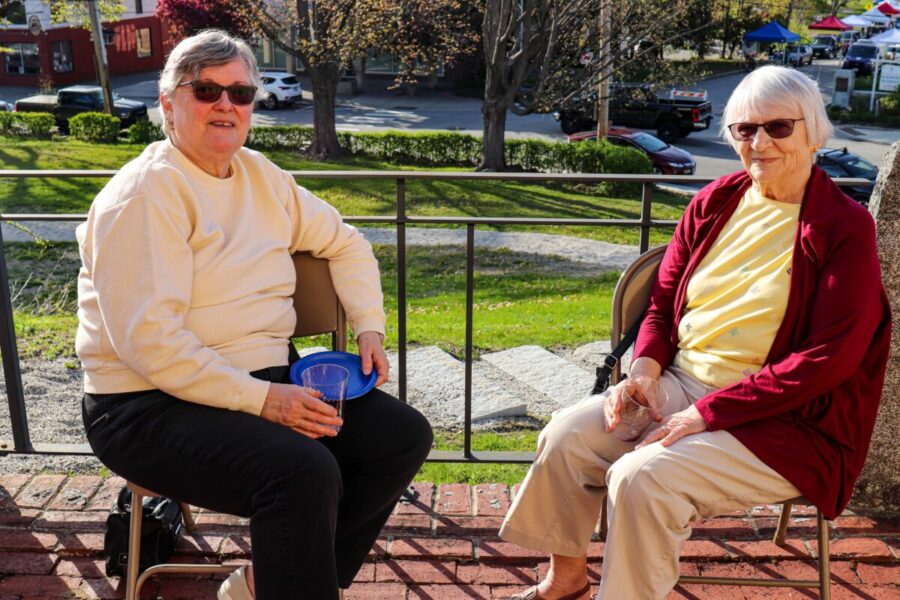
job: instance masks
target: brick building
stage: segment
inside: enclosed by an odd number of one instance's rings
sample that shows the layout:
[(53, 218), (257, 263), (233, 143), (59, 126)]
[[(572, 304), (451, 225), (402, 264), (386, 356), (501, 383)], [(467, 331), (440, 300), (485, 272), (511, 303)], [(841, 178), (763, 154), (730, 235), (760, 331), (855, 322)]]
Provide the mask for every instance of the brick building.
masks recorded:
[[(41, 0), (12, 0), (4, 7), (0, 7), (0, 45), (11, 50), (0, 55), (0, 86), (38, 86), (42, 78), (51, 80), (54, 87), (96, 79), (93, 44), (89, 29), (70, 23), (51, 24), (50, 7)], [(157, 0), (124, 0), (125, 11), (117, 21), (102, 23), (104, 42), (111, 75), (160, 70), (172, 46), (166, 26), (154, 14)]]

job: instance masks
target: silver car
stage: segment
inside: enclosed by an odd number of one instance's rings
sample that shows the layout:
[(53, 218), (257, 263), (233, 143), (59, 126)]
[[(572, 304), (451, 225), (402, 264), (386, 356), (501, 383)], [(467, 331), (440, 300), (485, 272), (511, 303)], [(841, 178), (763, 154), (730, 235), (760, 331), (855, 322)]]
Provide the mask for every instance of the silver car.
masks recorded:
[(787, 63), (799, 67), (803, 66), (805, 64), (811, 65), (813, 62), (813, 52), (811, 46), (803, 44), (801, 45), (793, 45), (787, 47)]

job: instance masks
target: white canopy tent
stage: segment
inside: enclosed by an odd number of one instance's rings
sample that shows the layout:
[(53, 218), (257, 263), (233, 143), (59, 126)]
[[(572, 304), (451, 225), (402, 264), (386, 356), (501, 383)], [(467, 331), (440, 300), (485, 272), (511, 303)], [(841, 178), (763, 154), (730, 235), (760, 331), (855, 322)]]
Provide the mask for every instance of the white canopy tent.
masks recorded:
[(872, 21), (869, 20), (856, 15), (852, 15), (842, 19), (840, 21), (847, 25), (855, 28), (858, 27), (868, 27), (872, 25)]
[(877, 7), (873, 7), (873, 8), (863, 13), (859, 16), (870, 21), (875, 24), (884, 25), (888, 24), (890, 22), (890, 18), (879, 11)]
[(894, 29), (890, 29), (880, 34), (874, 36), (870, 39), (878, 45), (885, 45), (900, 44), (900, 29)]

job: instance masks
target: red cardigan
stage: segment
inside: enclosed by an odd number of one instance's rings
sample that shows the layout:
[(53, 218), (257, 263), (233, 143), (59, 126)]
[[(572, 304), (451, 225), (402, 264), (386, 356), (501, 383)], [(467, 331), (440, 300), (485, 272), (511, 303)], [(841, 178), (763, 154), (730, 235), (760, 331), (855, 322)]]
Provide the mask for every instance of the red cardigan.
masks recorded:
[[(864, 465), (878, 409), (889, 351), (891, 321), (890, 306), (882, 284), (873, 220), (869, 212), (842, 193), (822, 170), (814, 166), (802, 203), (794, 249), (789, 296), (786, 313), (761, 371), (703, 397), (695, 405), (711, 430), (726, 429), (758, 457), (792, 483), (830, 519), (835, 518), (849, 502), (855, 482)], [(666, 369), (677, 352), (678, 324), (684, 313), (686, 289), (693, 272), (708, 251), (752, 182), (745, 171), (720, 178), (701, 190), (689, 204), (665, 253), (636, 344), (635, 357), (648, 356)]]

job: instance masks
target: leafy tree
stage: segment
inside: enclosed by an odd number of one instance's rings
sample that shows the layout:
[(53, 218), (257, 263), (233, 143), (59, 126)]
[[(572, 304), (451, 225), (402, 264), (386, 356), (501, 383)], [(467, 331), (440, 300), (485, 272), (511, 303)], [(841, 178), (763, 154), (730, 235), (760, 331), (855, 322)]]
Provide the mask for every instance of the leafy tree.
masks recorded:
[(250, 39), (254, 31), (254, 27), (247, 19), (248, 13), (236, 10), (229, 3), (224, 3), (219, 0), (158, 0), (155, 12), (156, 16), (168, 23), (171, 33), (177, 37), (188, 37), (204, 29), (213, 28), (225, 30), (232, 34), (245, 39)]
[[(51, 8), (51, 22), (55, 24), (60, 23), (67, 23), (79, 27), (90, 29), (89, 10), (92, 3), (66, 0), (43, 0)], [(125, 8), (123, 0), (96, 0), (102, 21), (117, 21), (124, 12)]]
[(258, 32), (274, 42), (277, 46), (300, 61), (310, 79), (313, 94), (314, 136), (309, 153), (322, 158), (332, 158), (342, 154), (335, 128), (335, 109), (337, 88), (343, 69), (350, 65), (352, 60), (376, 50), (399, 54), (405, 63), (397, 82), (409, 81), (419, 69), (434, 69), (441, 62), (448, 62), (463, 52), (467, 37), (457, 31), (455, 25), (467, 14), (464, 0), (298, 0), (294, 2), (273, 2), (266, 0), (227, 0), (229, 6), (253, 24)]
[(409, 0), (395, 1), (382, 0), (377, 11), (381, 41), (376, 50), (398, 56), (401, 67), (395, 79), (395, 88), (404, 85), (415, 85), (420, 74), (434, 75), (441, 66), (451, 67), (459, 58), (475, 53), (480, 42), (479, 32), (472, 27), (473, 15), (479, 13), (473, 4), (459, 0)]
[[(601, 82), (612, 78), (626, 80), (639, 76), (644, 80), (662, 84), (682, 80), (687, 74), (663, 60), (662, 48), (691, 32), (709, 26), (708, 21), (690, 28), (681, 22), (690, 5), (684, 2), (671, 4), (654, 0), (636, 0), (614, 3), (609, 0), (486, 0), (482, 34), (486, 67), (485, 97), (483, 106), (484, 152), (483, 170), (505, 170), (504, 141), (507, 110), (522, 115), (534, 112), (545, 112), (575, 100), (593, 95)], [(601, 9), (609, 13), (608, 27), (600, 23)], [(610, 32), (601, 38), (601, 30)]]

